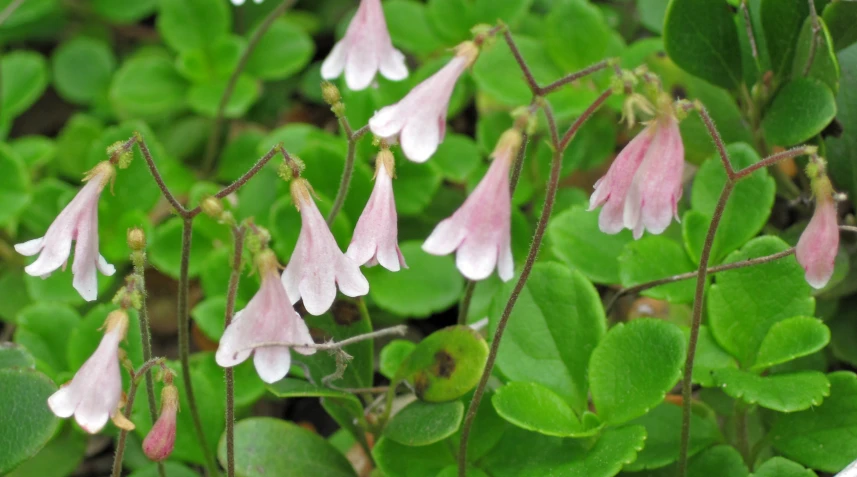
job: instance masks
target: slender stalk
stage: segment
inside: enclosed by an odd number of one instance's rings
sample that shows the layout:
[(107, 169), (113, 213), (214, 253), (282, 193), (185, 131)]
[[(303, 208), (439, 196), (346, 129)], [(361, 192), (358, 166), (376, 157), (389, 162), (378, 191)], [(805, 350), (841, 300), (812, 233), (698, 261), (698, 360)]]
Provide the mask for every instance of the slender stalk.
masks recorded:
[(467, 316), (474, 291), (475, 291), (476, 281), (468, 280), (465, 289), (459, 309), (458, 317), (457, 322), (460, 326), (466, 324)]
[[(234, 252), (231, 272), (226, 299), (225, 322), (224, 330), (231, 324), (234, 314), (236, 296), (241, 275), (243, 246), (246, 229), (242, 226), (234, 228), (233, 232), (234, 238)], [(227, 465), (227, 477), (234, 477), (235, 473), (234, 448), (234, 371), (232, 367), (226, 367), (224, 371), (226, 384), (226, 443)]]
[(15, 0), (0, 12), (0, 26), (23, 4), (25, 0)]
[(801, 155), (808, 154), (814, 150), (814, 146), (799, 146), (771, 155), (756, 163), (746, 167), (736, 172), (733, 172), (731, 176), (733, 180), (740, 180), (758, 170), (773, 165), (778, 162), (785, 159), (797, 157)]
[(747, 4), (747, 0), (742, 0), (739, 7), (741, 11), (746, 33), (748, 38), (751, 49), (751, 54), (756, 64), (757, 70), (761, 71), (757, 45)]
[(523, 74), (527, 84), (534, 96), (539, 96), (541, 90), (531, 70), (514, 40), (511, 33), (508, 28), (505, 28), (503, 32), (505, 41), (510, 49)]
[(276, 19), (280, 16), (293, 4), (295, 0), (284, 0), (269, 13), (249, 39), (246, 47), (228, 81), (223, 94), (220, 99), (207, 146), (203, 167), (206, 172), (210, 172), (213, 168), (216, 155), (216, 150), (220, 140), (222, 125), (224, 118), (224, 111), (233, 92), (239, 78), (261, 38), (268, 30)]
[(845, 225), (840, 225), (839, 228), (842, 232), (843, 231), (854, 233), (857, 233), (857, 227), (853, 226)]
[(355, 336), (339, 341), (333, 341), (322, 343), (309, 344), (278, 341), (268, 341), (255, 343), (250, 347), (237, 350), (235, 354), (250, 350), (265, 347), (275, 347), (279, 346), (288, 347), (298, 347), (319, 350), (337, 350), (358, 342), (369, 340), (385, 336), (398, 335), (400, 336), (405, 334), (407, 330), (407, 325), (399, 325)]
[(716, 205), (701, 253), (697, 276), (697, 282), (695, 291), (689, 342), (687, 351), (687, 355), (682, 383), (682, 422), (679, 465), (679, 477), (687, 476), (688, 450), (690, 431), (690, 426), (692, 391), (692, 373), (702, 316), (704, 293), (708, 270), (708, 265), (715, 236), (727, 202), (735, 185), (735, 181), (727, 180)]
[(332, 224), (342, 207), (347, 196), (353, 172), (356, 152), (356, 144), (357, 140), (346, 116), (340, 117), (340, 123), (345, 131), (348, 141), (347, 153), (339, 187), (336, 198), (326, 219), (328, 225)]
[(206, 474), (210, 476), (217, 476), (217, 465), (206, 441), (193, 389), (189, 360), (190, 353), (188, 300), (189, 286), (189, 262), (192, 239), (192, 225), (193, 217), (183, 219), (181, 252), (177, 315), (178, 319), (178, 336), (179, 352), (182, 371), (182, 378), (188, 400), (188, 406), (190, 410), (198, 442), (203, 452), (206, 462)]
[[(489, 379), (492, 373), (503, 334), (518, 298), (530, 274), (539, 252), (541, 245), (553, 208), (561, 174), (563, 147), (559, 147), (554, 150), (544, 204), (524, 266), (501, 316), (492, 340), (485, 367), (468, 408), (463, 425), (458, 456), (458, 477), (466, 477), (467, 459), (467, 446), (470, 432)], [(612, 90), (607, 90), (579, 117), (571, 127), (568, 134), (572, 137), (585, 122), (610, 95)]]
[[(640, 292), (658, 286), (685, 280), (693, 278), (698, 276), (698, 271), (693, 271), (643, 283), (619, 290), (611, 299), (605, 307), (606, 314), (610, 312), (612, 308), (621, 296)], [(724, 264), (708, 268), (707, 274), (713, 274), (723, 271), (737, 269), (752, 266), (777, 260), (795, 254), (795, 248), (788, 248), (790, 249), (770, 255), (731, 263)]]
[(611, 65), (612, 60), (608, 59), (605, 59), (579, 71), (568, 75), (538, 89), (538, 93), (541, 95), (546, 95), (560, 88), (565, 85), (574, 81), (580, 78), (607, 68)]
[(809, 5), (810, 12), (810, 16), (812, 23), (812, 34), (810, 48), (807, 59), (807, 62), (804, 67), (802, 74), (805, 78), (809, 73), (814, 62), (817, 51), (817, 48), (820, 38), (818, 34), (821, 29), (818, 19), (817, 11), (816, 10), (814, 0), (807, 0)]
[(749, 442), (748, 423), (747, 418), (748, 410), (746, 405), (744, 405), (742, 401), (736, 399), (736, 405), (738, 408), (736, 412), (735, 421), (736, 441), (737, 447), (745, 462), (752, 467), (752, 461), (750, 461), (751, 451)]
[[(120, 477), (122, 472), (122, 468), (127, 437), (129, 430), (122, 429), (118, 437), (111, 475), (113, 477)], [(138, 385), (137, 380), (132, 377), (123, 414), (129, 420), (133, 406)]]
[(730, 180), (734, 178), (735, 173), (728, 156), (722, 138), (706, 108), (699, 102), (695, 102), (694, 106), (704, 123), (714, 143), (724, 168)]
[(609, 98), (612, 93), (612, 90), (606, 90), (584, 111), (578, 120), (574, 123), (572, 125), (559, 142), (558, 148), (560, 152), (564, 151), (578, 130), (586, 120)]
[(180, 216), (187, 218), (188, 216), (188, 211), (184, 208), (170, 191), (159, 172), (151, 153), (141, 135), (135, 133), (136, 143), (140, 150), (146, 162), (151, 174), (166, 200), (170, 203)]

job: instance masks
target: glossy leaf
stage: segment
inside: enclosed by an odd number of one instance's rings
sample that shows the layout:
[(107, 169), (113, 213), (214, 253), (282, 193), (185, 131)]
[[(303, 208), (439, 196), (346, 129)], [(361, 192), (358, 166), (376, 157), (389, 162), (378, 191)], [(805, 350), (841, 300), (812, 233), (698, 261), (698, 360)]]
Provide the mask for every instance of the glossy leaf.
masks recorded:
[(59, 421), (45, 404), (48, 397), (57, 390), (56, 385), (44, 375), (36, 371), (19, 368), (0, 369), (0, 387), (4, 390), (0, 397), (0, 406), (8, 411), (0, 414), (0, 426), (7, 431), (0, 435), (0, 472), (6, 473), (28, 458), (34, 455), (48, 442), (58, 425)]
[(811, 371), (788, 374), (781, 374), (766, 376), (759, 376), (739, 369), (726, 368), (712, 371), (715, 383), (728, 395), (740, 399), (749, 404), (757, 404), (763, 407), (781, 412), (794, 412), (817, 406), (822, 403), (823, 399), (830, 394), (830, 384), (827, 379), (822, 373)]
[(784, 146), (795, 145), (809, 139), (822, 131), (836, 114), (836, 105), (833, 93), (827, 85), (820, 81), (808, 78), (799, 78), (788, 83), (781, 89), (766, 112), (762, 122), (765, 137), (770, 144)]
[(0, 145), (0, 167), (5, 173), (0, 176), (0, 202), (3, 206), (0, 210), (0, 225), (7, 225), (14, 222), (18, 215), (28, 204), (31, 200), (31, 187), (30, 178), (25, 165), (19, 156), (8, 146)]
[(822, 15), (824, 21), (828, 27), (833, 44), (834, 49), (837, 51), (844, 49), (857, 41), (857, 32), (854, 28), (854, 25), (857, 20), (857, 7), (854, 3), (843, 1), (832, 1), (825, 6)]
[[(834, 93), (838, 92), (840, 71), (831, 36), (826, 24), (822, 18), (818, 18), (818, 30), (816, 34), (811, 17), (807, 18), (802, 27), (792, 68), (792, 77), (797, 78), (803, 76), (818, 79), (827, 85)], [(807, 69), (811, 57), (812, 65)]]
[[(696, 354), (694, 359), (693, 376), (693, 382), (698, 383), (706, 387), (713, 387), (715, 384), (712, 373), (715, 370), (726, 368), (737, 368), (738, 365), (735, 359), (727, 352), (721, 348), (713, 337), (707, 326), (701, 325), (699, 331)], [(689, 340), (690, 329), (686, 327), (685, 334)]]
[[(220, 102), (226, 88), (228, 80), (224, 79), (193, 85), (188, 92), (187, 102), (191, 109), (200, 114), (210, 117), (215, 117), (219, 108)], [(260, 93), (260, 85), (247, 75), (241, 75), (235, 84), (231, 95), (223, 110), (223, 116), (233, 118), (243, 116), (258, 98)]]
[[(841, 68), (841, 86), (836, 98), (837, 114), (836, 121), (842, 126), (843, 132), (839, 137), (825, 137), (825, 144), (827, 148), (828, 164), (831, 178), (840, 189), (846, 191), (852, 203), (857, 199), (857, 110), (849, 106), (857, 103), (857, 47), (853, 45), (839, 52), (838, 57)], [(852, 22), (851, 27), (856, 23)]]
[(720, 0), (671, 0), (664, 24), (664, 41), (666, 49), (672, 59), (681, 67), (692, 74), (723, 88), (736, 89), (742, 80), (742, 66), (738, 35), (729, 6)]
[(438, 442), (427, 446), (415, 447), (400, 444), (387, 437), (381, 437), (372, 449), (372, 456), (385, 477), (435, 477), (447, 466), (455, 464), (455, 459), (449, 446), (444, 442)]
[(404, 361), (417, 346), (415, 342), (399, 339), (394, 339), (387, 344), (381, 351), (379, 361), (379, 366), (381, 374), (390, 379), (394, 377)]
[(824, 348), (830, 340), (830, 331), (822, 321), (812, 317), (794, 317), (773, 324), (760, 344), (753, 369), (760, 370), (778, 364), (784, 363), (800, 357), (809, 355)]
[(184, 79), (179, 76), (169, 59), (159, 56), (139, 56), (126, 61), (113, 76), (109, 94), (114, 107), (121, 115), (153, 117), (162, 116), (182, 110), (184, 106), (188, 86)]
[(113, 53), (107, 43), (86, 37), (80, 36), (62, 44), (54, 53), (52, 57), (53, 79), (54, 84), (62, 97), (69, 101), (80, 104), (87, 104), (106, 96), (112, 74), (116, 66), (116, 61)]
[(440, 403), (428, 403), (417, 400), (411, 403), (397, 413), (387, 425), (384, 430), (384, 436), (401, 444), (412, 446), (424, 446), (439, 442), (456, 432), (461, 424), (464, 413), (464, 404), (459, 400)]
[(812, 470), (804, 468), (802, 465), (779, 456), (774, 456), (760, 465), (753, 474), (753, 477), (816, 477), (816, 475)]
[[(684, 273), (694, 271), (696, 267), (691, 261), (681, 244), (662, 236), (648, 235), (639, 240), (628, 243), (619, 258), (620, 274), (623, 287), (631, 287), (635, 285)], [(693, 300), (695, 285), (695, 280), (684, 280), (673, 283), (662, 285), (642, 291), (643, 295), (676, 303), (687, 303)]]
[(14, 343), (0, 343), (0, 369), (9, 368), (20, 368), (31, 369), (35, 368), (35, 359), (26, 349), (19, 345)]
[(597, 431), (586, 433), (580, 421), (570, 406), (559, 396), (547, 387), (534, 382), (512, 382), (497, 390), (492, 399), (492, 404), (499, 415), (516, 426), (550, 436), (565, 437), (589, 435)]
[(43, 56), (35, 52), (26, 50), (17, 50), (4, 55), (0, 61), (0, 81), (4, 87), (0, 95), (0, 104), (2, 104), (2, 119), (6, 120), (16, 117), (28, 109), (41, 96), (48, 84), (48, 73), (47, 62)]
[[(640, 418), (635, 419), (632, 423), (645, 426), (647, 435), (646, 444), (634, 462), (626, 466), (624, 470), (633, 471), (661, 468), (678, 460), (681, 434), (682, 410), (680, 406), (668, 403), (659, 405)], [(688, 455), (693, 456), (713, 444), (722, 440), (719, 429), (715, 421), (693, 413), (691, 417), (691, 435), (689, 444)]]
[(589, 375), (592, 398), (599, 417), (609, 424), (620, 424), (642, 415), (659, 403), (680, 378), (685, 357), (685, 340), (680, 328), (667, 322), (651, 319), (639, 319), (626, 323), (621, 323), (611, 328), (593, 352), (589, 365)]
[(216, 0), (161, 0), (160, 5), (160, 11), (157, 21), (157, 28), (166, 43), (177, 51), (181, 51), (197, 48), (205, 48), (221, 36), (226, 34), (231, 24), (231, 17), (228, 5), (224, 2)]
[(564, 72), (571, 72), (582, 69), (607, 57), (614, 56), (620, 52), (624, 46), (622, 38), (610, 28), (603, 11), (588, 2), (581, 0), (567, 0), (558, 3), (546, 16), (543, 32), (543, 38), (547, 52)]
[(782, 2), (778, 0), (761, 0), (760, 12), (762, 25), (772, 68), (775, 75), (782, 78), (790, 70), (795, 53), (797, 42), (804, 20), (809, 14), (809, 8), (807, 2)]
[(311, 39), (303, 30), (293, 23), (279, 18), (273, 23), (265, 34), (260, 39), (247, 61), (245, 68), (246, 72), (258, 78), (268, 80), (280, 80), (291, 76), (302, 70), (311, 60), (315, 47)]

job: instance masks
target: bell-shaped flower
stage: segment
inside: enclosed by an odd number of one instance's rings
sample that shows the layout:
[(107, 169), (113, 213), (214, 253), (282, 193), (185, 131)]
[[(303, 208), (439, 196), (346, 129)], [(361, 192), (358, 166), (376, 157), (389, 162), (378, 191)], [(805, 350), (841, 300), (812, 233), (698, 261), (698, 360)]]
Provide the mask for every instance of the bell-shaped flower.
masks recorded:
[[(240, 6), (244, 4), (246, 0), (231, 0), (232, 4), (237, 5), (235, 6)], [(253, 0), (255, 4), (260, 4), (264, 1), (262, 0)]]
[(817, 289), (823, 288), (829, 282), (834, 270), (834, 263), (839, 247), (839, 232), (835, 200), (832, 195), (832, 187), (827, 177), (823, 175), (814, 180), (813, 187), (816, 197), (816, 206), (812, 218), (800, 237), (795, 250), (798, 263), (804, 268), (806, 281), (813, 287)]
[(86, 184), (54, 220), (43, 237), (15, 245), (15, 251), (27, 256), (39, 254), (38, 258), (24, 269), (30, 275), (45, 278), (60, 267), (65, 268), (70, 254), (72, 241), (76, 241), (72, 272), (74, 276), (73, 285), (85, 300), (91, 301), (97, 298), (97, 281), (96, 270), (110, 277), (115, 271), (114, 265), (109, 264), (98, 252), (98, 203), (102, 189), (113, 179), (115, 171), (112, 165), (105, 161), (96, 166), (85, 177)]
[(493, 153), (493, 161), (485, 175), (460, 208), (450, 217), (440, 222), (422, 246), (423, 250), (433, 255), (445, 255), (457, 250), (456, 263), (461, 273), (470, 280), (479, 280), (487, 278), (496, 267), (500, 278), (504, 281), (510, 280), (514, 273), (514, 266), (510, 238), (511, 199), (509, 174), (513, 159), (521, 143), (521, 133), (515, 130), (508, 130), (501, 138)]
[(145, 438), (143, 442), (143, 449), (146, 456), (150, 459), (157, 462), (165, 460), (172, 452), (174, 447), (176, 435), (176, 421), (179, 401), (177, 388), (170, 382), (163, 387), (161, 394), (161, 406), (160, 415), (150, 431)]
[(360, 5), (350, 23), (343, 39), (336, 43), (321, 67), (322, 79), (332, 79), (338, 77), (344, 70), (346, 83), (351, 90), (362, 90), (370, 85), (378, 72), (388, 79), (398, 81), (407, 77), (408, 73), (404, 55), (392, 46), (380, 0), (361, 0)]
[(74, 416), (79, 425), (86, 431), (94, 434), (101, 430), (109, 418), (113, 418), (114, 422), (122, 428), (133, 427), (119, 411), (122, 394), (122, 382), (119, 357), (119, 344), (125, 338), (128, 327), (128, 316), (123, 310), (117, 310), (109, 314), (105, 322), (105, 334), (96, 350), (78, 371), (70, 382), (65, 384), (47, 400), (48, 405), (54, 414), (62, 418)]
[[(215, 357), (217, 364), (223, 367), (230, 367), (238, 365), (253, 354), (255, 367), (261, 379), (269, 384), (278, 381), (288, 374), (291, 363), (290, 347), (286, 345), (271, 345), (265, 343), (284, 343), (313, 345), (313, 341), (306, 324), (294, 309), (280, 280), (276, 258), (271, 250), (263, 250), (257, 258), (258, 267), (262, 282), (260, 288), (243, 310), (237, 312), (221, 338)], [(301, 346), (292, 346), (297, 352), (307, 355), (315, 354), (315, 349)]]
[(479, 51), (477, 46), (471, 42), (465, 42), (456, 47), (456, 55), (439, 71), (416, 86), (399, 102), (383, 108), (375, 113), (369, 121), (369, 127), (375, 135), (388, 140), (397, 137), (405, 156), (412, 161), (420, 163), (426, 161), (435, 153), (445, 134), (447, 109), (455, 84), (461, 75), (477, 58)]
[(663, 232), (677, 214), (677, 203), (682, 194), (682, 178), (684, 163), (684, 147), (675, 115), (670, 110), (660, 114), (624, 148), (614, 161), (606, 175), (595, 183), (595, 190), (590, 199), (589, 211), (603, 205), (599, 218), (599, 227), (604, 233), (616, 234), (624, 227), (632, 230), (636, 239), (640, 238), (646, 229), (655, 234)]
[(360, 265), (372, 266), (378, 263), (390, 271), (399, 271), (401, 267), (408, 268), (399, 248), (397, 238), (397, 216), (392, 184), (392, 179), (394, 168), (394, 158), (389, 149), (383, 149), (378, 155), (376, 162), (376, 170), (375, 185), (365, 208), (358, 221), (350, 244), (345, 254)]
[(361, 272), (357, 263), (341, 252), (329, 228), (313, 200), (310, 186), (306, 180), (299, 178), (291, 182), (291, 192), (293, 200), (301, 215), (302, 223), (298, 240), (288, 264), (282, 275), (282, 281), (292, 305), (302, 298), (305, 309), (312, 315), (321, 315), (331, 307), (335, 298), (337, 286), (342, 293), (351, 297), (366, 295), (369, 289), (368, 282)]

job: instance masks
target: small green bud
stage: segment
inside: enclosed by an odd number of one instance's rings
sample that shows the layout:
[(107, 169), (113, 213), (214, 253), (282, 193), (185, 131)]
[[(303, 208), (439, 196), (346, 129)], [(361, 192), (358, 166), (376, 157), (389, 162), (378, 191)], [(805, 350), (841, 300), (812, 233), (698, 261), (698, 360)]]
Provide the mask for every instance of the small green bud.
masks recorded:
[(219, 199), (209, 196), (202, 201), (201, 208), (204, 213), (212, 218), (219, 219), (224, 210), (222, 203)]
[(142, 229), (137, 227), (134, 227), (127, 230), (127, 242), (130, 249), (134, 251), (140, 251), (145, 249), (146, 245), (146, 240), (145, 233)]
[(321, 84), (322, 96), (325, 102), (330, 106), (334, 106), (341, 102), (341, 95), (336, 85), (329, 81), (323, 81)]

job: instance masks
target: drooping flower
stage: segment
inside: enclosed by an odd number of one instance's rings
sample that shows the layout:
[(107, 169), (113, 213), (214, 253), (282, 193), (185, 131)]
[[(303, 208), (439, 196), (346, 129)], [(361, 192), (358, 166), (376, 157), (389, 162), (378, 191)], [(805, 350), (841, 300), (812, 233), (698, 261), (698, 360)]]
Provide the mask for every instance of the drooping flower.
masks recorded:
[(96, 269), (105, 275), (110, 277), (116, 269), (99, 254), (98, 245), (98, 200), (103, 189), (113, 177), (115, 172), (112, 165), (106, 161), (99, 164), (87, 174), (84, 180), (86, 184), (54, 220), (43, 237), (15, 245), (15, 250), (24, 255), (29, 256), (40, 253), (39, 257), (24, 269), (30, 275), (45, 278), (62, 266), (64, 269), (70, 255), (72, 240), (76, 241), (72, 272), (74, 276), (73, 285), (85, 300), (91, 301), (97, 298), (97, 284)]
[(406, 157), (412, 161), (421, 163), (427, 161), (432, 156), (443, 139), (445, 134), (447, 109), (453, 89), (459, 77), (477, 58), (479, 51), (477, 46), (471, 42), (465, 42), (456, 47), (456, 55), (439, 71), (416, 86), (399, 102), (383, 108), (375, 113), (369, 121), (370, 130), (380, 138), (391, 139), (397, 136)]
[[(244, 4), (246, 0), (231, 0), (232, 3), (237, 6), (240, 6)], [(262, 0), (253, 0), (255, 4), (260, 4), (264, 1)]]
[(70, 382), (65, 384), (48, 399), (48, 405), (54, 414), (62, 418), (74, 416), (79, 425), (86, 431), (94, 434), (101, 430), (110, 417), (120, 427), (133, 429), (133, 425), (119, 412), (122, 393), (122, 383), (119, 359), (119, 344), (125, 338), (128, 327), (128, 316), (123, 310), (117, 310), (109, 314), (105, 322), (106, 331), (97, 349), (81, 367)]
[(171, 379), (163, 388), (161, 394), (161, 404), (160, 415), (150, 431), (145, 438), (143, 442), (143, 449), (146, 456), (150, 459), (157, 462), (165, 460), (173, 452), (176, 435), (176, 420), (179, 400), (177, 388), (171, 383)]
[(605, 233), (616, 234), (624, 227), (632, 230), (636, 239), (640, 238), (645, 228), (655, 235), (664, 232), (674, 215), (678, 221), (677, 203), (682, 193), (682, 178), (684, 163), (684, 150), (677, 119), (670, 109), (662, 107), (660, 114), (624, 148), (614, 161), (606, 175), (596, 182), (590, 201), (589, 211), (603, 205), (599, 218), (599, 227)]
[(376, 162), (376, 170), (375, 185), (365, 208), (358, 221), (350, 244), (345, 254), (360, 265), (372, 266), (379, 263), (390, 271), (398, 271), (402, 267), (408, 268), (398, 246), (397, 237), (397, 216), (392, 184), (392, 179), (394, 168), (394, 158), (389, 149), (383, 149), (378, 155)]
[(310, 187), (307, 181), (299, 178), (292, 181), (291, 186), (292, 197), (301, 214), (302, 224), (298, 240), (288, 264), (282, 275), (282, 281), (292, 305), (302, 298), (305, 309), (312, 315), (321, 315), (331, 307), (335, 298), (337, 285), (343, 294), (352, 297), (365, 295), (369, 289), (368, 282), (361, 272), (358, 264), (341, 252), (329, 228), (313, 200)]
[(336, 43), (321, 67), (321, 74), (323, 79), (332, 79), (341, 75), (344, 69), (346, 83), (351, 90), (362, 90), (369, 86), (378, 72), (388, 79), (398, 81), (407, 77), (408, 73), (404, 55), (392, 45), (380, 0), (362, 0), (349, 26), (343, 39)]
[(834, 263), (839, 247), (839, 232), (835, 200), (832, 195), (833, 189), (827, 176), (821, 171), (813, 180), (813, 188), (816, 198), (816, 205), (814, 213), (809, 223), (799, 239), (796, 249), (796, 256), (797, 260), (805, 270), (805, 279), (813, 287), (817, 289), (823, 288), (829, 282), (834, 270)]
[[(263, 250), (257, 258), (257, 262), (262, 282), (260, 288), (244, 309), (236, 313), (233, 320), (223, 334), (215, 357), (217, 364), (223, 367), (237, 366), (253, 354), (255, 367), (261, 379), (266, 382), (273, 383), (285, 377), (291, 365), (290, 347), (263, 345), (265, 343), (275, 342), (301, 344), (313, 344), (313, 340), (305, 323), (293, 308), (278, 275), (277, 261), (271, 250)], [(295, 345), (294, 350), (302, 354), (310, 355), (315, 353), (315, 349)]]
[(521, 133), (515, 130), (508, 130), (501, 138), (492, 155), (494, 159), (488, 171), (460, 208), (450, 217), (440, 222), (422, 246), (423, 250), (433, 255), (445, 255), (457, 250), (456, 259), (457, 267), (466, 278), (473, 280), (480, 280), (488, 277), (496, 266), (500, 278), (504, 281), (510, 280), (514, 273), (514, 264), (511, 250), (510, 231), (511, 202), (509, 173), (515, 154), (521, 143)]

